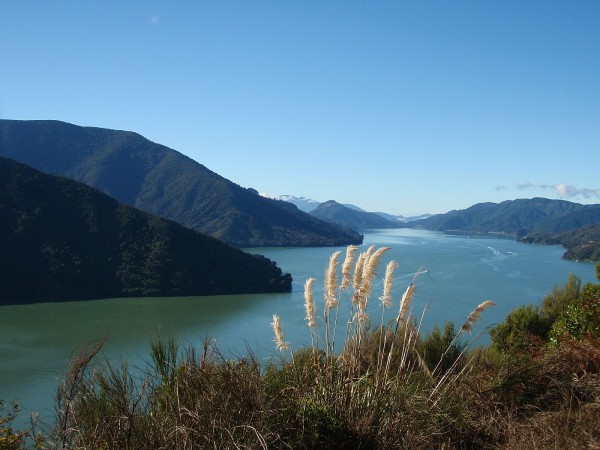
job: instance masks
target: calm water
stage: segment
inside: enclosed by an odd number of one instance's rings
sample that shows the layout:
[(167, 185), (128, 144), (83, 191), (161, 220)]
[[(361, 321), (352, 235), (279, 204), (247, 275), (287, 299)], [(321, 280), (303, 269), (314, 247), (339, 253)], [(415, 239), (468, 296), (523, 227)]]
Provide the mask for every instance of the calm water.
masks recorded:
[[(249, 250), (270, 257), (294, 277), (293, 292), (289, 294), (170, 298), (111, 299), (85, 302), (54, 303), (0, 307), (0, 400), (19, 399), (23, 411), (35, 410), (45, 417), (52, 411), (52, 397), (57, 382), (69, 358), (82, 342), (109, 337), (100, 357), (115, 360), (127, 358), (131, 365), (140, 366), (148, 359), (148, 341), (162, 332), (178, 336), (181, 342), (200, 343), (207, 336), (215, 340), (226, 355), (244, 354), (249, 349), (266, 359), (274, 354), (270, 324), (274, 313), (281, 317), (286, 339), (296, 348), (308, 344), (311, 338), (304, 324), (303, 285), (307, 277), (316, 276), (315, 299), (322, 299), (323, 271), (333, 248), (271, 248)], [(385, 264), (392, 258), (399, 263), (395, 284), (395, 303), (387, 317), (393, 317), (403, 290), (420, 267), (427, 271), (418, 278), (413, 310), (418, 316), (428, 304), (424, 327), (428, 329), (454, 320), (459, 326), (476, 305), (489, 298), (499, 305), (485, 312), (474, 334), (502, 320), (511, 309), (522, 304), (537, 303), (557, 284), (563, 284), (571, 272), (585, 281), (595, 281), (594, 264), (563, 261), (561, 248), (519, 244), (509, 239), (475, 236), (455, 235), (403, 229), (377, 231), (365, 235), (364, 249), (371, 245), (392, 247), (382, 260), (373, 299), (379, 295)], [(371, 300), (371, 317), (380, 318), (379, 302)], [(484, 332), (479, 341), (485, 343), (489, 339)]]

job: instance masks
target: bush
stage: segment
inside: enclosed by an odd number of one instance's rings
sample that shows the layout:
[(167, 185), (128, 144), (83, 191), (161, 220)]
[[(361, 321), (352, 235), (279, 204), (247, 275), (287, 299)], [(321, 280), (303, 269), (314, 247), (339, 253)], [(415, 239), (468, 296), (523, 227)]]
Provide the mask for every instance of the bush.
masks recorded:
[(493, 347), (499, 351), (505, 353), (527, 353), (531, 351), (542, 343), (546, 341), (548, 333), (550, 329), (550, 324), (540, 316), (539, 310), (535, 306), (529, 305), (527, 306), (522, 306), (510, 312), (504, 322), (490, 329), (490, 334)]
[(570, 304), (563, 315), (559, 318), (553, 326), (550, 335), (550, 339), (555, 345), (566, 340), (580, 340), (586, 337), (590, 337), (596, 339), (600, 339), (600, 284), (587, 283), (584, 287), (578, 299)]
[(580, 295), (581, 285), (581, 280), (572, 273), (563, 287), (554, 286), (552, 292), (543, 299), (540, 310), (540, 316), (551, 325), (560, 317), (570, 304), (576, 301)]

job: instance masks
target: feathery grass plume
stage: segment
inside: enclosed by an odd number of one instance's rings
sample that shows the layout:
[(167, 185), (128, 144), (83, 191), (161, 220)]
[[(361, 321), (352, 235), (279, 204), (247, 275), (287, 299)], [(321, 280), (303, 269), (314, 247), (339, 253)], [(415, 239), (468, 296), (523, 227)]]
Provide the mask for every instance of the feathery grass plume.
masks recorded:
[(414, 281), (409, 284), (409, 285), (406, 289), (403, 295), (400, 303), (399, 312), (397, 319), (397, 323), (405, 322), (407, 312), (413, 297), (416, 291), (416, 287)]
[(279, 316), (273, 314), (273, 321), (271, 324), (275, 334), (275, 338), (274, 341), (278, 350), (283, 351), (287, 350), (288, 344), (285, 342)]
[(362, 294), (366, 299), (370, 296), (372, 288), (372, 283), (375, 276), (375, 273), (382, 255), (387, 251), (390, 250), (390, 247), (381, 247), (374, 252), (368, 256), (368, 258), (365, 262), (363, 269), (362, 286)]
[(315, 277), (311, 277), (306, 280), (304, 287), (304, 293), (306, 316), (305, 318), (308, 322), (308, 326), (312, 328), (316, 328), (316, 315), (315, 304), (313, 296), (313, 285), (315, 281)]
[(382, 254), (390, 248), (384, 246), (376, 251), (374, 246), (370, 246), (367, 251), (362, 253), (359, 257), (355, 268), (354, 281), (354, 292), (352, 298), (352, 303), (358, 310), (362, 310), (366, 309), (368, 298), (371, 292), (372, 283), (379, 260)]
[(490, 307), (495, 306), (494, 302), (490, 300), (486, 300), (477, 306), (471, 313), (464, 324), (461, 327), (460, 331), (466, 331), (470, 333), (472, 332), (472, 326), (478, 319), (481, 313)]
[(349, 287), (351, 275), (351, 268), (354, 258), (355, 253), (358, 251), (358, 247), (353, 245), (347, 246), (346, 255), (344, 261), (342, 265), (342, 279), (340, 289), (346, 289)]
[(340, 251), (336, 251), (331, 255), (329, 263), (325, 273), (325, 305), (327, 309), (335, 308), (338, 304), (338, 300), (336, 295), (337, 283), (337, 266), (339, 257), (341, 253)]
[(352, 298), (352, 303), (355, 304), (359, 296), (361, 288), (362, 281), (363, 269), (367, 256), (367, 252), (362, 252), (357, 259), (355, 267), (355, 270), (353, 278), (353, 286), (354, 292)]
[(391, 308), (392, 296), (393, 274), (394, 270), (399, 266), (395, 261), (390, 261), (386, 267), (386, 271), (384, 281), (383, 295), (379, 298), (383, 306), (387, 308)]

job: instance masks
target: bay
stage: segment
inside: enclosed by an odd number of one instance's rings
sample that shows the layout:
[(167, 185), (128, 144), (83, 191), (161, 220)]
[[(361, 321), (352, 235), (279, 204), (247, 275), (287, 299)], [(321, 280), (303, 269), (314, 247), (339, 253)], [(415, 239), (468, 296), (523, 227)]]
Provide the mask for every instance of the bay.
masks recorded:
[[(23, 424), (28, 411), (37, 411), (45, 421), (52, 416), (54, 391), (69, 359), (84, 343), (106, 337), (107, 341), (98, 359), (114, 361), (127, 360), (132, 367), (141, 367), (149, 358), (149, 342), (160, 334), (176, 336), (182, 344), (201, 345), (205, 338), (212, 339), (226, 357), (235, 357), (251, 351), (259, 358), (267, 359), (276, 356), (270, 324), (274, 313), (280, 316), (287, 342), (296, 349), (311, 343), (304, 319), (303, 284), (308, 277), (316, 277), (315, 296), (322, 312), (323, 276), (329, 257), (336, 248), (259, 248), (246, 251), (266, 255), (294, 277), (292, 293), (230, 296), (113, 299), (0, 307), (0, 400), (18, 400), (24, 413), (19, 420)], [(571, 272), (586, 282), (595, 280), (594, 264), (561, 260), (563, 248), (520, 244), (511, 239), (494, 236), (455, 235), (411, 229), (390, 230), (375, 230), (366, 234), (362, 252), (371, 245), (391, 247), (382, 259), (369, 308), (370, 320), (379, 324), (382, 310), (378, 302), (386, 263), (393, 259), (399, 264), (395, 277), (394, 306), (384, 314), (386, 321), (394, 317), (403, 291), (418, 271), (417, 291), (413, 304), (413, 315), (419, 318), (426, 307), (423, 323), (424, 331), (451, 320), (459, 326), (479, 303), (490, 298), (497, 306), (486, 311), (473, 333), (481, 344), (489, 343), (486, 328), (503, 320), (511, 309), (524, 304), (538, 304), (554, 285), (563, 285)], [(345, 301), (340, 312), (340, 333), (342, 333), (349, 308)]]

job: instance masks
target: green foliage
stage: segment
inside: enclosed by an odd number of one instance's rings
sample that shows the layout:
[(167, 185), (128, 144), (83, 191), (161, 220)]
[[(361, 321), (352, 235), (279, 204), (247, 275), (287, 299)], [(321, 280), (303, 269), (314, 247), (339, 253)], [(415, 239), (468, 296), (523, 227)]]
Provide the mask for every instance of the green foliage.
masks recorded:
[(461, 364), (458, 364), (458, 360), (462, 358), (465, 346), (456, 341), (457, 333), (455, 332), (454, 323), (449, 322), (444, 325), (444, 330), (443, 334), (437, 324), (432, 331), (426, 334), (425, 338), (420, 341), (417, 345), (418, 349), (429, 369), (433, 371), (437, 366), (438, 372), (444, 373), (453, 368), (461, 368)]
[(600, 262), (598, 262), (595, 267), (596, 273), (596, 277), (599, 281), (600, 279)]
[(572, 273), (563, 287), (558, 286), (554, 286), (552, 292), (543, 299), (540, 309), (540, 317), (551, 325), (561, 316), (568, 306), (573, 303), (579, 298), (581, 287), (581, 280)]
[(0, 399), (0, 450), (17, 450), (23, 448), (28, 448), (43, 449), (45, 442), (44, 436), (40, 433), (35, 433), (36, 420), (32, 418), (32, 428), (23, 430), (14, 430), (12, 423), (16, 419), (20, 412), (19, 404), (15, 401), (11, 402), (11, 406), (10, 410), (6, 410), (5, 402)]
[(558, 344), (562, 341), (569, 340), (580, 340), (589, 337), (600, 339), (600, 284), (587, 283), (582, 290), (581, 294), (577, 300), (569, 305), (564, 313), (553, 325), (550, 335), (550, 339), (554, 344)]
[(533, 347), (546, 339), (550, 328), (549, 323), (541, 317), (537, 307), (529, 305), (527, 306), (522, 306), (510, 312), (504, 322), (490, 329), (490, 335), (493, 347), (501, 352), (510, 353), (522, 353), (530, 351)]

